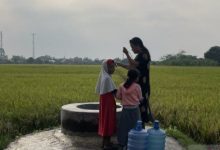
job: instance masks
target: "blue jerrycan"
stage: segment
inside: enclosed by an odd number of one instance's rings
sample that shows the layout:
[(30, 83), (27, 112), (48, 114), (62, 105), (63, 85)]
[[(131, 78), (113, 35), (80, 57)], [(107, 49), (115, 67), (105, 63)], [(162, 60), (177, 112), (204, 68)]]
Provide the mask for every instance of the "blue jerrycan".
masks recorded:
[(147, 134), (148, 132), (147, 143), (147, 150), (164, 150), (165, 148), (165, 141), (166, 135), (164, 130), (160, 129), (159, 125), (159, 121), (157, 119), (156, 121), (155, 119), (153, 128), (148, 129)]
[(138, 120), (135, 128), (130, 130), (128, 134), (128, 139), (127, 150), (147, 150), (147, 139), (148, 135), (147, 130), (143, 129), (142, 128), (142, 121)]

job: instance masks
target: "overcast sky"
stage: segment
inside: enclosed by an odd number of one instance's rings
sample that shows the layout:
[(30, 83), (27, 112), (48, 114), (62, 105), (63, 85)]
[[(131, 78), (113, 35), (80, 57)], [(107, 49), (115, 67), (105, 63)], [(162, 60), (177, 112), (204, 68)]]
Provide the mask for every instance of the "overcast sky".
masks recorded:
[(163, 56), (169, 54), (175, 54), (182, 50), (186, 51), (186, 54), (202, 57), (207, 50), (213, 46), (220, 45), (220, 1), (218, 0), (107, 0), (16, 0), (0, 0), (0, 29), (3, 33), (3, 47), (9, 58), (13, 55), (18, 55), (28, 57), (32, 57), (32, 33), (36, 33), (35, 40), (35, 57), (49, 55), (58, 58), (64, 57), (68, 58), (73, 57), (106, 58), (110, 58), (123, 57), (122, 52), (122, 47), (126, 47), (130, 50), (129, 40), (134, 36), (138, 36), (143, 40), (144, 44), (149, 50), (153, 60), (158, 60)]

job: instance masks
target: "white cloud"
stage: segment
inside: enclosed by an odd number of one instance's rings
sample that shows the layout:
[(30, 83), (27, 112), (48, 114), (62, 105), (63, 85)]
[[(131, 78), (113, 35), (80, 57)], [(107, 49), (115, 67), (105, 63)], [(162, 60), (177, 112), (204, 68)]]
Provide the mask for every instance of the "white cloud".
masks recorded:
[(128, 40), (134, 36), (140, 36), (143, 40), (145, 44), (150, 50), (153, 59), (159, 59), (160, 57), (169, 53), (176, 53), (180, 50), (184, 49), (190, 54), (196, 55), (201, 57), (207, 49), (214, 45), (219, 45), (220, 36), (217, 32), (220, 25), (220, 20), (217, 14), (220, 14), (219, 5), (220, 7), (220, 1), (216, 0), (204, 1), (206, 0), (152, 0), (148, 1), (144, 0), (122, 0), (118, 1), (114, 0), (110, 1), (96, 0), (66, 0), (62, 1), (58, 0), (1, 0), (0, 5), (0, 19), (1, 17), (0, 29), (4, 35), (4, 45), (6, 52), (9, 56), (19, 54), (29, 58), (32, 54), (31, 33), (36, 32), (36, 55), (42, 55), (46, 54), (57, 57), (75, 57), (75, 56), (96, 58), (117, 57), (122, 57), (121, 47), (125, 46), (129, 47)]

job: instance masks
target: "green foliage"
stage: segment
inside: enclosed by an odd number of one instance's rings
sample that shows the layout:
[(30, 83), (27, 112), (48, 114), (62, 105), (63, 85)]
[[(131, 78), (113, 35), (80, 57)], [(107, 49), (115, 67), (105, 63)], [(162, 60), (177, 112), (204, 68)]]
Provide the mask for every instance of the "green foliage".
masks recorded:
[(184, 134), (180, 131), (175, 128), (170, 127), (166, 129), (166, 134), (171, 137), (175, 138), (179, 143), (185, 147), (186, 147), (190, 145), (195, 145), (196, 143), (195, 141)]
[[(95, 87), (98, 76), (100, 70), (100, 66), (87, 65), (0, 65), (0, 75), (1, 73), (0, 84), (0, 142), (1, 148), (5, 146), (18, 135), (29, 133), (35, 130), (37, 130), (60, 125), (60, 109), (62, 105), (77, 102), (81, 102), (98, 101), (98, 95), (95, 94)], [(220, 118), (220, 92), (220, 68), (214, 67), (204, 68), (206, 67), (164, 67), (154, 66), (151, 70), (151, 79), (152, 93), (150, 102), (152, 107), (153, 112), (156, 118), (162, 122), (165, 127), (175, 126), (186, 134), (189, 135), (199, 142), (204, 143), (220, 143), (220, 122), (218, 118)], [(117, 68), (113, 78), (117, 85), (122, 82), (121, 76), (126, 75), (126, 71), (121, 69)]]
[(14, 136), (7, 134), (0, 134), (0, 150), (2, 150), (6, 147), (8, 143), (12, 142), (12, 140), (14, 137)]
[(171, 54), (162, 57), (160, 62), (155, 63), (157, 64), (162, 65), (181, 66), (216, 66), (219, 64), (214, 60), (198, 58), (195, 56), (189, 55), (185, 55), (185, 52), (183, 51), (180, 52), (174, 55), (169, 55)]
[(205, 58), (208, 59), (218, 62), (219, 65), (220, 63), (220, 47), (218, 46), (213, 46), (215, 47), (211, 47), (204, 55)]
[(26, 63), (26, 61), (25, 57), (21, 56), (12, 56), (11, 61), (13, 64), (22, 64)]
[(156, 67), (152, 69), (151, 78), (152, 91), (151, 100), (152, 108), (155, 115), (157, 119), (161, 121), (166, 127), (175, 126), (181, 131), (188, 135), (197, 141), (206, 144), (215, 144), (220, 142), (220, 122), (218, 118), (220, 117), (220, 111), (219, 107), (220, 103), (220, 75), (220, 68), (214, 67)]
[(1, 76), (0, 81), (0, 125), (0, 135), (5, 136), (13, 138), (17, 135), (21, 134), (25, 134), (37, 129), (42, 129), (47, 128), (53, 126), (58, 126), (60, 118), (60, 109), (62, 105), (69, 103), (88, 101), (97, 101), (98, 98), (94, 91), (96, 82), (98, 75), (99, 71), (99, 67), (95, 66), (67, 66), (31, 65), (0, 65), (0, 72)]

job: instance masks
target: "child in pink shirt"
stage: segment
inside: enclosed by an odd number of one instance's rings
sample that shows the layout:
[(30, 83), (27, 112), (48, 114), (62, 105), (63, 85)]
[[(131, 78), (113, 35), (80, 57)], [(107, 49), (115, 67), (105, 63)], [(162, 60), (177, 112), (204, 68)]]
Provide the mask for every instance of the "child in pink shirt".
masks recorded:
[(136, 83), (138, 80), (139, 74), (138, 70), (134, 69), (132, 69), (128, 71), (127, 76), (128, 77), (126, 81), (120, 85), (116, 94), (116, 98), (120, 100), (123, 107), (122, 112), (120, 118), (119, 125), (117, 133), (118, 142), (122, 147), (126, 147), (127, 145), (128, 133), (131, 129), (135, 127), (137, 120), (140, 120), (140, 112), (139, 108), (140, 100), (142, 100), (142, 96), (141, 87)]

